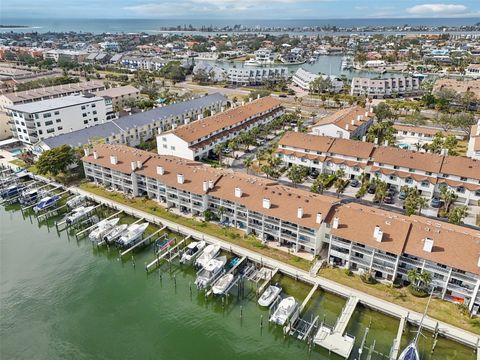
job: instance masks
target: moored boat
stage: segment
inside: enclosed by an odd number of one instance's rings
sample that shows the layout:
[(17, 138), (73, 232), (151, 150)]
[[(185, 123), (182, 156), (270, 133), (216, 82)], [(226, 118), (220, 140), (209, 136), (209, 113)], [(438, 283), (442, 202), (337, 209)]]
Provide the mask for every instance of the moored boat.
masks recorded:
[(219, 252), (221, 248), (217, 245), (211, 244), (206, 247), (196, 260), (195, 262), (195, 266), (200, 267), (204, 267), (208, 262), (210, 260), (216, 256)]
[(110, 243), (114, 242), (127, 230), (128, 226), (127, 224), (123, 224), (116, 226), (105, 234), (102, 236), (104, 242)]
[(234, 275), (232, 274), (227, 274), (218, 279), (218, 280), (214, 285), (212, 288), (212, 292), (215, 294), (223, 294), (233, 281), (234, 279)]
[(262, 294), (258, 301), (258, 305), (265, 307), (269, 307), (272, 303), (280, 294), (282, 290), (282, 288), (276, 285), (271, 285), (267, 287), (267, 288)]
[(296, 300), (292, 297), (287, 297), (281, 301), (273, 314), (270, 318), (270, 321), (282, 326), (285, 324), (294, 311), (297, 306), (297, 304)]
[(117, 241), (117, 245), (120, 247), (129, 247), (135, 244), (141, 237), (145, 231), (149, 224), (150, 223), (144, 222), (146, 223), (138, 224), (133, 224), (129, 226), (124, 234), (120, 236), (120, 237)]
[(96, 242), (100, 242), (102, 239), (103, 235), (107, 233), (115, 227), (118, 223), (120, 219), (118, 218), (114, 218), (110, 219), (105, 219), (99, 222), (94, 230), (90, 232), (89, 237), (90, 240)]
[(85, 206), (81, 206), (76, 208), (65, 218), (66, 223), (69, 225), (75, 224), (77, 222), (87, 215), (89, 212), (93, 210), (94, 206), (90, 206), (84, 207)]
[(180, 258), (180, 263), (184, 264), (189, 263), (195, 259), (205, 247), (207, 242), (203, 241), (195, 241), (193, 242), (192, 242), (187, 246), (185, 251), (182, 255), (181, 260)]
[(60, 200), (60, 197), (56, 195), (52, 195), (54, 196), (48, 196), (41, 199), (38, 203), (33, 209), (35, 213), (42, 211), (43, 211), (56, 205), (59, 200)]
[(216, 258), (209, 260), (202, 269), (198, 273), (197, 277), (195, 281), (195, 285), (200, 289), (204, 289), (216, 279), (223, 270), (227, 260), (225, 256), (221, 256)]

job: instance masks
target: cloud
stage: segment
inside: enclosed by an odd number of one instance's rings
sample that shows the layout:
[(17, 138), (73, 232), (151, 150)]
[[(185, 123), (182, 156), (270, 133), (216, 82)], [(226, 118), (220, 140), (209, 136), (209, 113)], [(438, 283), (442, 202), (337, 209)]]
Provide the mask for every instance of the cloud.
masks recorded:
[(414, 15), (434, 16), (441, 15), (459, 15), (466, 14), (470, 11), (468, 9), (465, 5), (455, 4), (447, 4), (435, 3), (433, 4), (426, 4), (416, 5), (407, 9), (407, 13)]

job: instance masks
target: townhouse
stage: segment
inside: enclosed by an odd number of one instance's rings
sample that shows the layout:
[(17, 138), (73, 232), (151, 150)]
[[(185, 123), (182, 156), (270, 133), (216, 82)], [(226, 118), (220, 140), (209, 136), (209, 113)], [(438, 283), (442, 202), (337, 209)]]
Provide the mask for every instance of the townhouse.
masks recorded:
[(480, 160), (480, 119), (475, 126), (474, 124), (471, 129), (470, 138), (468, 144), (467, 153), (467, 157), (478, 160)]
[(231, 84), (236, 85), (242, 86), (247, 85), (260, 85), (267, 81), (271, 81), (275, 82), (279, 80), (285, 80), (289, 78), (289, 71), (287, 67), (272, 66), (264, 67), (258, 67), (250, 66), (252, 67), (245, 66), (247, 67), (232, 67), (227, 69), (227, 79)]
[(137, 196), (144, 196), (156, 201), (162, 206), (177, 212), (202, 217), (209, 213), (216, 215), (216, 221), (225, 226), (235, 227), (255, 236), (269, 246), (280, 247), (286, 250), (319, 256), (334, 265), (347, 268), (359, 273), (369, 272), (381, 282), (406, 282), (408, 270), (427, 271), (433, 276), (431, 285), (437, 296), (446, 300), (466, 304), (472, 313), (476, 314), (480, 306), (480, 233), (470, 229), (417, 216), (410, 217), (354, 203), (342, 203), (337, 199), (281, 185), (274, 181), (228, 170), (216, 169), (197, 162), (168, 155), (159, 155), (120, 145), (101, 144), (85, 150), (83, 161), (86, 177), (95, 183)]
[(328, 115), (320, 120), (311, 127), (310, 132), (316, 135), (350, 139), (360, 139), (365, 135), (369, 127), (372, 125), (374, 118), (373, 112), (369, 111), (365, 108), (358, 106), (352, 106), (354, 107), (345, 108)]
[(395, 137), (395, 141), (398, 146), (404, 149), (421, 150), (418, 148), (425, 144), (429, 144), (433, 141), (434, 137), (437, 133), (441, 133), (443, 136), (454, 135), (458, 140), (462, 140), (464, 137), (460, 132), (450, 131), (444, 131), (443, 129), (428, 127), (423, 127), (410, 125), (400, 124), (394, 124), (393, 127), (396, 131)]
[(292, 82), (299, 87), (304, 90), (309, 91), (311, 90), (311, 83), (317, 79), (321, 77), (325, 80), (329, 79), (331, 83), (331, 87), (330, 91), (338, 93), (342, 90), (344, 85), (342, 80), (338, 77), (326, 75), (320, 75), (312, 73), (303, 69), (304, 68), (299, 68), (295, 73), (292, 78)]
[(115, 108), (120, 108), (130, 103), (130, 102), (138, 100), (140, 97), (140, 90), (130, 85), (125, 86), (111, 87), (111, 88), (96, 92), (96, 96), (106, 97), (110, 98), (112, 102), (112, 106)]
[(477, 100), (476, 101), (478, 104), (480, 97), (480, 79), (476, 80), (467, 80), (445, 79), (438, 79), (435, 83), (432, 92), (434, 94), (439, 91), (444, 89), (448, 89), (454, 91), (458, 95), (462, 95), (468, 92), (473, 93), (473, 94)]
[(402, 96), (414, 96), (420, 94), (421, 90), (420, 85), (420, 80), (415, 77), (396, 76), (391, 78), (379, 79), (362, 78), (358, 77), (353, 78), (351, 84), (351, 96), (359, 96), (361, 95), (374, 98), (385, 98)]
[(197, 160), (208, 157), (213, 151), (216, 145), (227, 141), (237, 136), (240, 132), (249, 130), (253, 128), (270, 122), (285, 113), (280, 101), (268, 96), (247, 103), (243, 102), (241, 106), (231, 108), (209, 117), (198, 120), (178, 127), (168, 132), (157, 135), (157, 141), (158, 153), (162, 155), (172, 155), (192, 160)]
[(477, 204), (480, 199), (480, 161), (464, 157), (443, 155), (421, 152), (416, 152), (392, 147), (382, 146), (360, 141), (327, 137), (320, 137), (316, 135), (288, 132), (280, 139), (277, 155), (286, 165), (298, 164), (313, 168), (324, 173), (333, 173), (341, 168), (349, 179), (357, 178), (363, 173), (367, 178), (376, 177), (398, 189), (405, 185), (417, 188), (423, 196), (432, 197), (440, 192), (441, 188), (445, 186), (453, 190), (458, 197), (458, 201), (467, 204)]
[(75, 148), (86, 144), (99, 143), (138, 145), (143, 140), (150, 139), (157, 135), (159, 131), (164, 131), (197, 117), (207, 110), (214, 112), (220, 110), (227, 102), (225, 97), (217, 93), (188, 100), (118, 118), (108, 122), (42, 140), (35, 144), (32, 150), (37, 156), (43, 152), (61, 145), (67, 144)]

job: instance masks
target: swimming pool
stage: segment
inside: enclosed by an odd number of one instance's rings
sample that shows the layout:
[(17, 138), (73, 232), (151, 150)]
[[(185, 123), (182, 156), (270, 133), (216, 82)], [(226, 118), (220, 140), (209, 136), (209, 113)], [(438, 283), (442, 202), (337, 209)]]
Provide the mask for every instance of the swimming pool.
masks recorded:
[(17, 148), (13, 149), (9, 150), (9, 151), (12, 155), (16, 157), (20, 155), (23, 151), (21, 148)]

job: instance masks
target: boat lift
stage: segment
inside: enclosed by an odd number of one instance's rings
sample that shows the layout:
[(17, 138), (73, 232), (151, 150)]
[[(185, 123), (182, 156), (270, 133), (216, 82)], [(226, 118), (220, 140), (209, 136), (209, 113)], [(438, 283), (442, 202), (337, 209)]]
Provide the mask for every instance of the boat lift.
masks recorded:
[[(211, 283), (209, 287), (210, 287), (206, 294), (207, 297), (211, 294), (213, 293), (212, 289), (215, 284), (219, 281), (219, 279), (225, 275), (233, 273), (233, 272), (248, 258), (244, 256), (230, 269), (226, 272), (221, 274), (223, 275), (221, 276)], [(222, 296), (228, 294), (231, 289), (235, 286), (239, 284), (243, 279), (244, 275), (240, 274), (234, 277), (234, 279), (226, 289), (220, 294), (217, 294)]]
[[(90, 230), (92, 230), (97, 227), (98, 224), (96, 223), (76, 233), (75, 236), (76, 239), (79, 240), (79, 237), (85, 234)], [(103, 220), (108, 220), (122, 213), (124, 211), (119, 211), (110, 216)]]
[[(99, 247), (107, 244), (108, 243), (104, 240), (100, 241), (102, 242), (97, 243), (97, 247)], [(130, 225), (136, 224), (144, 220), (144, 218), (142, 218), (137, 220), (131, 224)]]
[[(181, 253), (180, 246), (187, 243), (185, 242), (191, 238), (191, 236), (189, 235), (183, 239), (177, 244), (171, 248), (167, 250), (167, 248), (162, 254), (158, 253), (156, 254), (157, 256), (154, 260), (149, 263), (145, 265), (145, 269), (147, 273), (148, 273), (157, 267), (160, 263), (160, 261), (164, 259), (170, 262), (180, 255)], [(174, 253), (173, 255), (171, 254)], [(168, 254), (168, 259), (167, 257)]]
[(164, 226), (163, 227), (151, 234), (144, 238), (127, 249), (123, 251), (119, 251), (119, 257), (123, 259), (123, 256), (127, 255), (135, 249), (141, 246), (142, 245), (151, 243), (156, 241), (159, 237), (154, 238), (154, 236), (163, 231), (168, 227)]
[[(91, 218), (88, 216), (91, 214), (95, 211), (100, 207), (103, 205), (101, 204), (94, 206), (92, 209), (85, 213), (83, 215), (80, 219), (85, 219), (83, 218), (87, 217), (86, 222), (85, 220), (69, 225), (67, 224), (66, 220), (63, 220), (59, 222), (55, 222), (55, 226), (58, 232), (65, 230), (69, 228), (77, 228), (81, 225), (83, 225), (89, 222), (91, 222)], [(67, 206), (66, 204), (57, 209), (66, 207)]]
[[(39, 224), (42, 221), (48, 220), (50, 218), (54, 216), (56, 216), (60, 214), (60, 210), (66, 208), (66, 205), (63, 205), (50, 210), (47, 209), (45, 210), (35, 214), (36, 217)], [(55, 195), (60, 197), (66, 193), (70, 193), (69, 192), (68, 190)], [(73, 195), (69, 197), (68, 196), (67, 200), (73, 196)]]
[[(39, 190), (40, 190), (49, 186), (53, 186), (53, 189), (45, 191), (47, 192), (45, 193), (50, 193), (58, 189), (59, 187), (52, 184), (52, 183), (48, 183), (46, 184), (41, 186), (36, 189)], [(24, 216), (26, 214), (24, 213), (32, 209), (36, 206), (36, 203), (32, 204), (27, 206), (21, 207), (21, 211)]]

